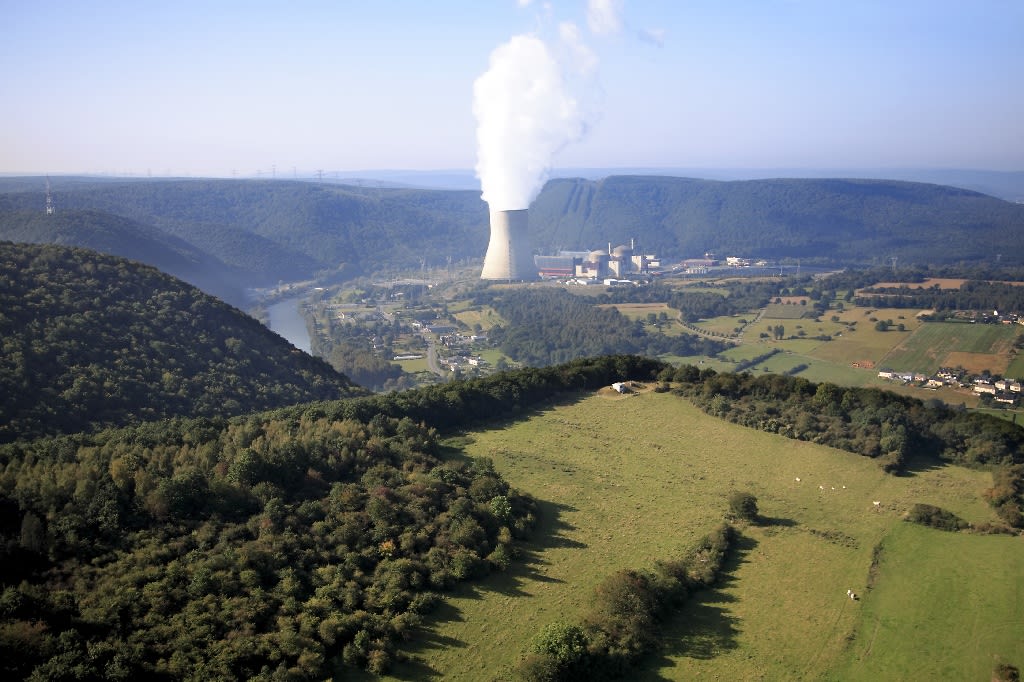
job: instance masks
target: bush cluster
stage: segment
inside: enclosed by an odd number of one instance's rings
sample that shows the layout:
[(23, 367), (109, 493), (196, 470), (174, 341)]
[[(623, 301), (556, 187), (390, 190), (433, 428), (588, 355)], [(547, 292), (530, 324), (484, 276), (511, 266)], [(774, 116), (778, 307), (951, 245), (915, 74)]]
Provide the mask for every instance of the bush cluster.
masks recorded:
[(727, 553), (735, 538), (735, 530), (729, 524), (722, 524), (706, 536), (681, 558), (657, 563), (653, 570), (626, 569), (611, 575), (596, 588), (591, 609), (580, 624), (556, 622), (545, 627), (535, 637), (531, 652), (516, 670), (520, 679), (537, 682), (555, 680), (601, 680), (625, 677), (640, 658), (657, 647), (660, 626), (695, 591), (706, 588), (714, 583)]
[(942, 530), (957, 531), (971, 527), (968, 523), (951, 512), (929, 504), (918, 503), (913, 506), (907, 516), (907, 520), (919, 524)]

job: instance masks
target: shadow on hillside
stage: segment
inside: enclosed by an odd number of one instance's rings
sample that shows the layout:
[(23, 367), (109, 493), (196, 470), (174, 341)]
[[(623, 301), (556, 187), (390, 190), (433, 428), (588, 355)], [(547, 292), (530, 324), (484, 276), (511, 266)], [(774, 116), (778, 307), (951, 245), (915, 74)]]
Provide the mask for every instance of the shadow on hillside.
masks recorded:
[(794, 527), (799, 525), (797, 521), (788, 518), (776, 517), (759, 516), (755, 524), (760, 527)]
[(729, 605), (736, 600), (728, 591), (737, 581), (733, 574), (758, 543), (752, 538), (740, 535), (735, 542), (734, 549), (725, 562), (716, 584), (712, 588), (693, 593), (674, 618), (667, 622), (662, 633), (662, 649), (644, 660), (643, 668), (637, 668), (629, 678), (639, 680), (661, 680), (672, 679), (662, 674), (660, 670), (674, 668), (674, 658), (690, 658), (708, 660), (737, 647), (737, 637), (740, 632), (738, 619), (730, 614)]
[[(467, 642), (439, 634), (435, 625), (440, 622), (460, 622), (464, 620), (460, 610), (447, 599), (428, 615), (424, 625), (415, 629), (409, 641), (401, 643), (399, 647), (405, 659), (396, 665), (389, 673), (390, 677), (403, 680), (415, 680), (438, 679), (442, 676), (440, 672), (425, 663), (424, 659), (431, 650), (440, 649), (467, 648)], [(347, 676), (353, 671), (346, 669), (344, 679), (351, 679)], [(379, 677), (369, 676), (365, 679), (379, 679)]]
[(563, 513), (577, 511), (573, 506), (542, 500), (537, 500), (539, 516), (538, 524), (529, 541), (517, 543), (519, 555), (505, 571), (493, 573), (485, 579), (469, 586), (474, 590), (476, 596), (493, 592), (508, 596), (530, 596), (522, 589), (525, 582), (561, 582), (561, 580), (547, 575), (546, 567), (548, 563), (543, 557), (546, 551), (553, 548), (566, 549), (584, 549), (588, 546), (570, 537), (576, 528), (564, 520)]
[(514, 425), (520, 422), (552, 412), (557, 408), (574, 404), (580, 402), (597, 393), (597, 389), (586, 389), (588, 390), (570, 391), (554, 394), (536, 404), (511, 408), (503, 413), (494, 415), (486, 419), (464, 425), (442, 434), (443, 438), (457, 438), (473, 431), (482, 430), (500, 430)]
[(950, 463), (933, 456), (919, 455), (907, 459), (902, 470), (896, 473), (895, 476), (900, 477), (912, 477), (919, 474), (943, 468), (949, 465)]
[[(532, 595), (523, 586), (530, 582), (562, 582), (545, 574), (547, 562), (542, 555), (550, 548), (586, 549), (586, 545), (569, 537), (576, 528), (564, 520), (562, 513), (577, 511), (574, 507), (537, 499), (539, 521), (530, 541), (517, 543), (520, 554), (505, 571), (494, 572), (484, 578), (459, 585), (444, 596), (465, 599), (481, 599), (492, 593), (509, 597), (527, 597)], [(422, 661), (431, 649), (464, 648), (468, 646), (466, 642), (438, 634), (437, 627), (440, 623), (464, 621), (462, 611), (448, 598), (428, 615), (422, 627), (417, 628), (410, 641), (402, 644), (400, 648), (409, 658), (395, 667), (388, 675), (393, 678), (407, 680), (439, 679), (442, 675)]]

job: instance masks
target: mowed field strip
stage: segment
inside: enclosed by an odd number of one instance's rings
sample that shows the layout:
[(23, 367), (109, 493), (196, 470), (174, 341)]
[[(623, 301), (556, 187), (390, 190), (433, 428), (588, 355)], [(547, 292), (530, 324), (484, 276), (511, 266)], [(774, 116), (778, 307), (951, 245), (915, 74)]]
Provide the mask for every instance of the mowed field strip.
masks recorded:
[[(421, 662), (395, 670), (397, 678), (506, 679), (541, 627), (556, 620), (576, 622), (587, 609), (594, 586), (620, 568), (649, 569), (657, 559), (673, 559), (722, 519), (731, 490), (746, 490), (756, 495), (766, 524), (742, 528), (742, 542), (717, 588), (697, 595), (664, 630), (665, 647), (633, 679), (988, 679), (995, 655), (1011, 662), (1024, 662), (1024, 642), (1012, 627), (1024, 612), (1024, 597), (1013, 578), (1024, 568), (1024, 546), (1018, 537), (954, 535), (906, 524), (901, 517), (916, 502), (941, 506), (976, 524), (996, 519), (980, 495), (992, 483), (989, 473), (954, 467), (923, 467), (904, 477), (888, 476), (867, 458), (733, 425), (705, 415), (679, 397), (651, 392), (623, 397), (606, 390), (569, 405), (551, 407), (527, 419), (467, 435), (463, 451), (471, 458), (488, 457), (509, 483), (541, 500), (542, 521), (522, 560), (506, 571), (453, 594), (414, 652)], [(874, 546), (884, 546), (873, 590), (867, 590)], [(973, 591), (952, 599), (935, 598), (962, 581), (971, 581)], [(906, 605), (907, 586), (921, 580), (912, 609)], [(965, 635), (953, 623), (970, 623), (970, 647), (963, 646)], [(951, 622), (949, 603), (964, 611)], [(850, 588), (863, 597), (855, 603), (845, 593)]]

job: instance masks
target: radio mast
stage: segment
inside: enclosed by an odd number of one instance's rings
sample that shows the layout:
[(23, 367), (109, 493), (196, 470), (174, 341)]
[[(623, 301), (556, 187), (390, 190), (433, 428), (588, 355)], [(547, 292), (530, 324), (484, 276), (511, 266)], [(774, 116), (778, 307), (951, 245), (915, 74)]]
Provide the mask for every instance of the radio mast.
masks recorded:
[(46, 206), (45, 210), (47, 215), (52, 215), (54, 212), (54, 208), (51, 195), (50, 188), (50, 181), (47, 175), (46, 182)]

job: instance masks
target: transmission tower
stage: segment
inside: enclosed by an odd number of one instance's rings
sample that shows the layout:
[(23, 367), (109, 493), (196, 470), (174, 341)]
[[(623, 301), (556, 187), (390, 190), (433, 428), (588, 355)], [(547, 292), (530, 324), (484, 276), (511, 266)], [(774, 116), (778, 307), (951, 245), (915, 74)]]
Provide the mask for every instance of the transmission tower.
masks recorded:
[(54, 212), (54, 208), (50, 188), (50, 181), (47, 175), (46, 182), (46, 205), (45, 209), (47, 215), (52, 215)]

